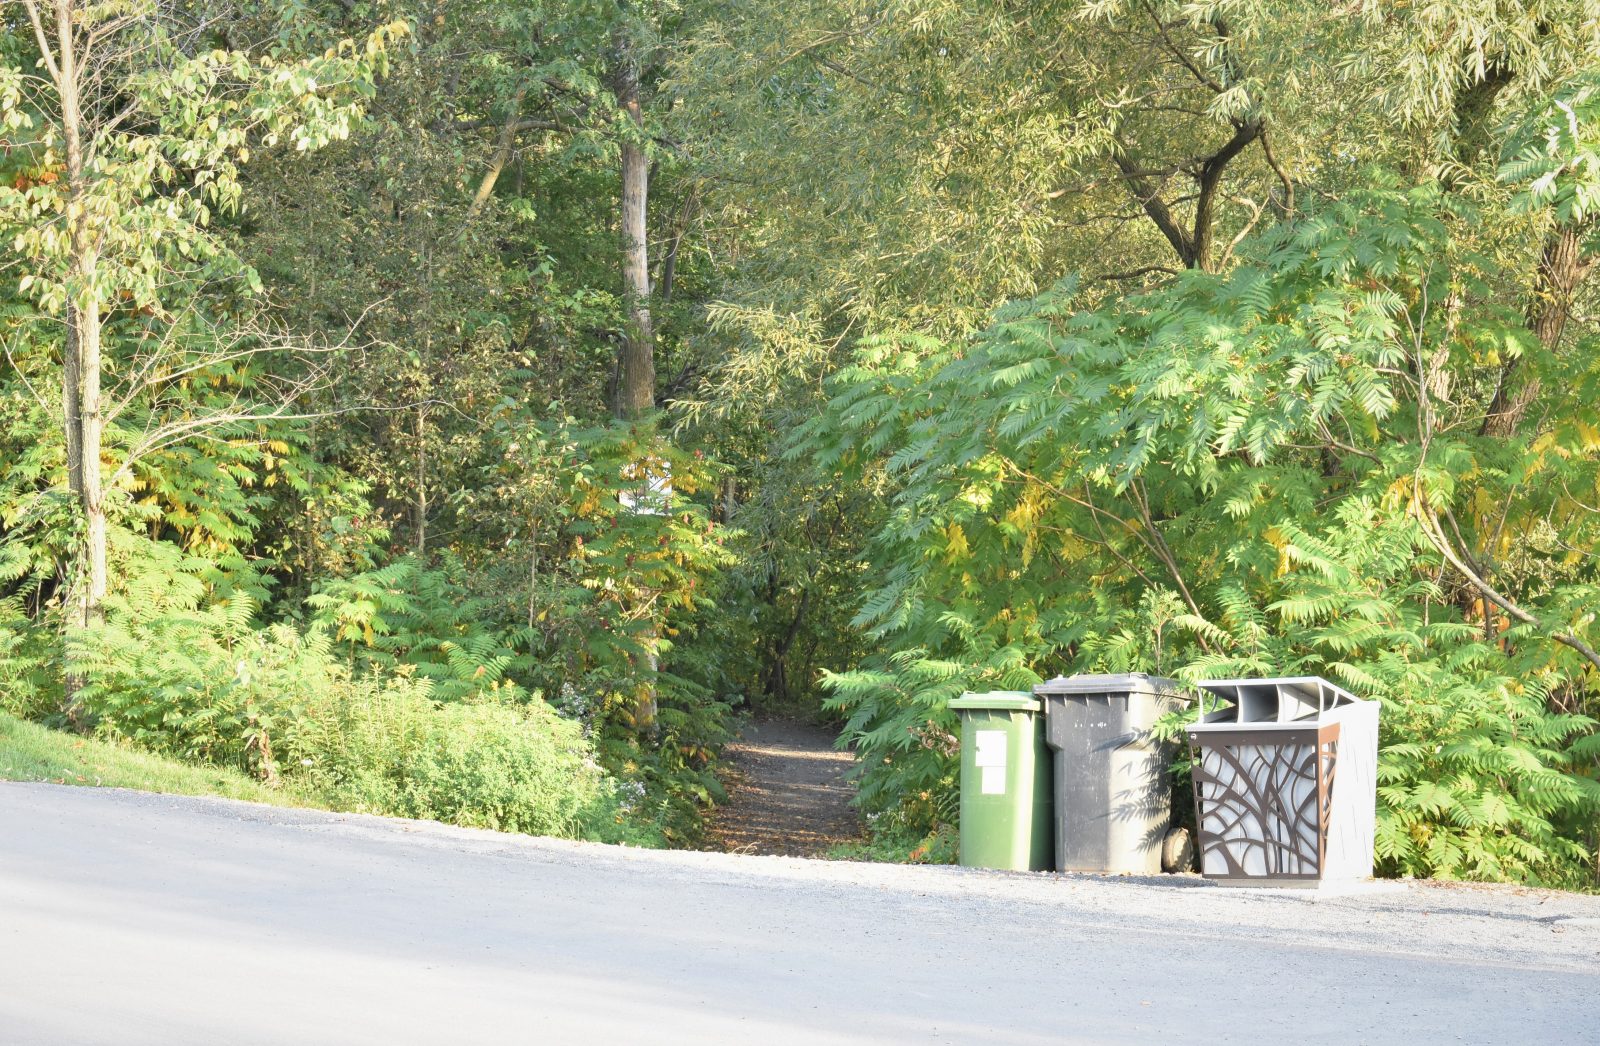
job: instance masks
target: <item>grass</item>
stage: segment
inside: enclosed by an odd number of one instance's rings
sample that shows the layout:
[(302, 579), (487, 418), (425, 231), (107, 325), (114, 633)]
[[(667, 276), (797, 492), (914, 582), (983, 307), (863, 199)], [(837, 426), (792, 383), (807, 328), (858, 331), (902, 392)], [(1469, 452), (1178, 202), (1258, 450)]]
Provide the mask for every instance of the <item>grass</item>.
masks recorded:
[(0, 712), (0, 780), (44, 782), (95, 787), (113, 787), (190, 796), (211, 796), (288, 806), (317, 806), (321, 804), (289, 789), (272, 789), (241, 773), (218, 768), (198, 766), (113, 743), (54, 730)]
[(951, 826), (944, 826), (926, 836), (885, 833), (858, 841), (847, 842), (833, 846), (827, 853), (828, 859), (839, 860), (905, 864), (957, 864), (959, 839)]

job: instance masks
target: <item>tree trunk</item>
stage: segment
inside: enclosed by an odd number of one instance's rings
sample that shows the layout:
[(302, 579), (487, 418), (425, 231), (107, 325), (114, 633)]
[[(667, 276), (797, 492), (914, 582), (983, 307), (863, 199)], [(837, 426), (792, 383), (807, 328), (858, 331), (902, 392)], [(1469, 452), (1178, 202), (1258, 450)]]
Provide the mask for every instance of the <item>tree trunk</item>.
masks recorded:
[(428, 507), (427, 484), (426, 407), (418, 405), (415, 418), (415, 433), (417, 444), (416, 490), (414, 505), (414, 520), (415, 524), (414, 545), (415, 553), (419, 559), (425, 556), (427, 545), (427, 521)]
[(778, 703), (787, 702), (791, 696), (787, 667), (787, 658), (804, 622), (810, 600), (812, 588), (809, 582), (802, 590), (796, 609), (784, 634), (775, 640), (770, 656), (767, 679), (764, 688), (768, 696)]
[(622, 269), (626, 327), (619, 351), (618, 379), (613, 410), (618, 418), (629, 420), (644, 416), (654, 408), (655, 392), (654, 330), (650, 307), (651, 290), (647, 221), (649, 162), (644, 146), (642, 109), (639, 94), (637, 60), (629, 43), (625, 40), (619, 44), (615, 83), (617, 100), (629, 120), (621, 142), (621, 229)]
[[(83, 527), (80, 560), (74, 577), (73, 613), (68, 633), (100, 622), (107, 588), (107, 525), (100, 465), (103, 423), (101, 396), (101, 327), (97, 237), (93, 229), (84, 148), (84, 130), (72, 0), (56, 0), (54, 7), (57, 37), (56, 73), (62, 116), (72, 261), (65, 320), (66, 334), (63, 351), (62, 387), (69, 487), (81, 511)], [(82, 681), (69, 671), (66, 678), (66, 696), (70, 712)]]
[[(1454, 130), (1450, 143), (1450, 153), (1455, 166), (1446, 165), (1441, 178), (1446, 188), (1453, 191), (1462, 187), (1467, 180), (1464, 176), (1486, 161), (1491, 165), (1497, 161), (1496, 132), (1496, 107), (1500, 94), (1515, 81), (1511, 69), (1497, 61), (1488, 66), (1481, 77), (1468, 86), (1457, 91), (1453, 106)], [(1492, 177), (1492, 166), (1487, 173)]]
[[(1544, 347), (1553, 352), (1558, 349), (1567, 325), (1576, 293), (1594, 260), (1584, 257), (1581, 250), (1582, 230), (1573, 226), (1564, 226), (1550, 232), (1545, 241), (1531, 298), (1525, 312), (1528, 326)], [(1540, 385), (1536, 377), (1523, 379), (1519, 357), (1511, 357), (1503, 363), (1494, 395), (1481, 427), (1482, 434), (1498, 438), (1508, 438), (1516, 433), (1528, 408), (1538, 396)]]
[[(647, 416), (655, 407), (654, 329), (650, 308), (651, 288), (648, 245), (648, 200), (649, 160), (645, 149), (644, 126), (638, 79), (639, 57), (625, 29), (617, 34), (614, 85), (617, 101), (628, 121), (621, 134), (621, 263), (626, 320), (619, 352), (613, 410), (617, 419), (632, 420)], [(631, 717), (633, 728), (641, 734), (653, 735), (657, 728), (658, 701), (655, 677), (659, 667), (656, 632), (648, 630), (639, 638), (646, 651), (643, 660), (644, 678), (640, 680)], [(641, 593), (641, 598), (648, 600), (650, 593)]]
[(1160, 184), (1141, 171), (1140, 163), (1121, 144), (1111, 157), (1121, 173), (1124, 183), (1147, 215), (1166, 238), (1185, 268), (1212, 271), (1215, 263), (1212, 253), (1215, 234), (1215, 208), (1226, 168), (1245, 148), (1262, 137), (1266, 126), (1259, 118), (1236, 123), (1233, 136), (1202, 162), (1194, 174), (1195, 186), (1193, 219), (1189, 228), (1185, 228), (1179, 218), (1162, 198)]

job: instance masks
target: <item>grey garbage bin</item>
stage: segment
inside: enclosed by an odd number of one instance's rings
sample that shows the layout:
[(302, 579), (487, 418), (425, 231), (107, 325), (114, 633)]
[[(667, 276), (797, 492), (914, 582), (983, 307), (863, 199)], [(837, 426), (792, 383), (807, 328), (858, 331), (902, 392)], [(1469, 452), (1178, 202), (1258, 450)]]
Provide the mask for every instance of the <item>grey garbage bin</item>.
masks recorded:
[(1193, 752), (1198, 845), (1202, 875), (1220, 882), (1242, 885), (1316, 886), (1329, 881), (1366, 879), (1372, 875), (1379, 706), (1316, 676), (1211, 681), (1198, 684), (1202, 691), (1220, 699), (1208, 710), (1203, 699), (1198, 721), (1186, 729)]
[(1046, 741), (1053, 752), (1056, 862), (1057, 870), (1150, 874), (1162, 872), (1164, 845), (1172, 825), (1170, 764), (1173, 748), (1155, 742), (1149, 731), (1159, 717), (1183, 706), (1187, 700), (1176, 681), (1142, 674), (1060, 676), (1033, 688), (1046, 707)]

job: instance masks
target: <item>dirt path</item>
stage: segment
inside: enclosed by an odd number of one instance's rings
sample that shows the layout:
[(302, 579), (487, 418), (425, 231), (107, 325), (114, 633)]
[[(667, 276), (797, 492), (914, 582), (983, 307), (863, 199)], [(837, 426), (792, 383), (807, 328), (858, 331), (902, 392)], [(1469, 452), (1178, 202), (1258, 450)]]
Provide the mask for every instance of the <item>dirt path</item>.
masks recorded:
[(829, 730), (791, 720), (765, 719), (748, 722), (738, 739), (725, 748), (725, 757), (730, 765), (729, 800), (714, 816), (709, 833), (713, 848), (739, 853), (810, 857), (824, 856), (831, 846), (859, 837), (857, 812), (849, 804), (855, 789), (844, 777), (854, 762), (850, 754), (834, 749), (836, 735)]

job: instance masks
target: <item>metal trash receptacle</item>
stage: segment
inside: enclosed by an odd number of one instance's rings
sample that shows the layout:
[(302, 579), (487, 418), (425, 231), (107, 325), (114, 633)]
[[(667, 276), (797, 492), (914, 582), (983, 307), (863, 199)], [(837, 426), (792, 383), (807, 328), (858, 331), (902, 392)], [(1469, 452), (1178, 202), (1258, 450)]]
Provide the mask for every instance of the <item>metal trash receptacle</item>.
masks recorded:
[(1058, 870), (1147, 874), (1162, 872), (1164, 845), (1172, 825), (1171, 745), (1157, 743), (1150, 730), (1158, 718), (1185, 705), (1188, 699), (1176, 681), (1140, 674), (1060, 676), (1034, 687), (1034, 692), (1045, 704), (1045, 736), (1053, 755), (1056, 866)]
[(1039, 701), (1029, 693), (1004, 691), (979, 694), (968, 693), (949, 703), (961, 718), (959, 864), (966, 866), (1028, 871), (1049, 870), (1052, 864), (1049, 752), (1044, 743)]
[(1202, 874), (1219, 882), (1246, 885), (1316, 886), (1326, 882), (1360, 880), (1372, 876), (1379, 702), (1361, 699), (1319, 676), (1208, 681), (1197, 686), (1227, 703), (1207, 711), (1203, 700), (1198, 721), (1186, 729), (1193, 752), (1198, 847)]

